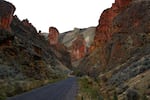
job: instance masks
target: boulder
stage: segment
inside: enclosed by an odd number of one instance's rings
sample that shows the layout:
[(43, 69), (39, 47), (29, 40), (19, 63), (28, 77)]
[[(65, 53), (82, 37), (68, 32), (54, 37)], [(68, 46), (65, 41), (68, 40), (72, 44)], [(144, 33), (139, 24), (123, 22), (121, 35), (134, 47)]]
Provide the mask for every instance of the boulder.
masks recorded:
[(137, 91), (134, 89), (128, 89), (126, 93), (126, 100), (139, 100), (139, 96)]

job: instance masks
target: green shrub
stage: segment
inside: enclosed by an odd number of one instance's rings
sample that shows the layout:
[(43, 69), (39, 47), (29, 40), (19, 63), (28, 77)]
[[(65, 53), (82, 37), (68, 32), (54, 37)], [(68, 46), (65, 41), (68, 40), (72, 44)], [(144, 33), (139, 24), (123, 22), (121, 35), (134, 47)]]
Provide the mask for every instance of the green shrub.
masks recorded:
[(6, 100), (6, 95), (4, 94), (5, 95), (0, 95), (0, 100)]
[(74, 70), (73, 74), (79, 77), (82, 77), (84, 75), (83, 72), (79, 71), (81, 70), (75, 69)]
[(118, 97), (116, 92), (114, 92), (113, 100), (118, 100)]
[(81, 95), (82, 98), (80, 99), (88, 99), (86, 98), (90, 99), (89, 98), (93, 100), (103, 100), (103, 99), (99, 92), (99, 87), (97, 83), (92, 79), (88, 77), (83, 77), (79, 79), (80, 93), (82, 96)]

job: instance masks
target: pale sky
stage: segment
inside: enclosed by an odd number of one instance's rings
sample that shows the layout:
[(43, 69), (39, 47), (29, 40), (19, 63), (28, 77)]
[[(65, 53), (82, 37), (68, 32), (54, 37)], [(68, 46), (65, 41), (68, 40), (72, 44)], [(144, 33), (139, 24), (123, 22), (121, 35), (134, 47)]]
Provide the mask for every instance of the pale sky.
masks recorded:
[(52, 26), (56, 27), (59, 31), (60, 33), (72, 30), (76, 27), (77, 28), (86, 28), (92, 26), (96, 26), (98, 25), (98, 21), (103, 10), (110, 7), (114, 1), (115, 0), (6, 0), (14, 4), (16, 8), (15, 14), (22, 20), (27, 18), (29, 21), (30, 22), (36, 27), (37, 31), (40, 30), (43, 32), (48, 32), (48, 28), (51, 26)]

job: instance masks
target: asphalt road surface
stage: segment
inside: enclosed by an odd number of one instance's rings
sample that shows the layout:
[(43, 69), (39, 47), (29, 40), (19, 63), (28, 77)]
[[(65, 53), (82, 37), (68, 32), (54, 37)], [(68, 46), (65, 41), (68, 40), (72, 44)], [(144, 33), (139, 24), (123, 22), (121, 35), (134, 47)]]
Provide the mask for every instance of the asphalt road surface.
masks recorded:
[(37, 89), (32, 90), (31, 92), (27, 92), (20, 95), (18, 95), (14, 97), (9, 98), (6, 100), (75, 100), (75, 95), (76, 97), (78, 87), (77, 84), (77, 79), (74, 77), (73, 77), (62, 81), (48, 85)]

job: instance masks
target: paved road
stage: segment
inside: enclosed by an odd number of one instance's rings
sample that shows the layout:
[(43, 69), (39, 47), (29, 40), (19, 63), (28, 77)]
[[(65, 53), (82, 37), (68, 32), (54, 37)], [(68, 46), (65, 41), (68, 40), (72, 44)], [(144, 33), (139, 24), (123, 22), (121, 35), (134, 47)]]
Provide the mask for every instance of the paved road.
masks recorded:
[(65, 80), (52, 84), (46, 86), (33, 90), (30, 92), (25, 93), (21, 95), (16, 96), (11, 98), (8, 98), (8, 100), (75, 100), (75, 97), (77, 93), (77, 88), (78, 88), (76, 80), (78, 80), (74, 77), (70, 78), (69, 78)]

